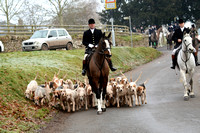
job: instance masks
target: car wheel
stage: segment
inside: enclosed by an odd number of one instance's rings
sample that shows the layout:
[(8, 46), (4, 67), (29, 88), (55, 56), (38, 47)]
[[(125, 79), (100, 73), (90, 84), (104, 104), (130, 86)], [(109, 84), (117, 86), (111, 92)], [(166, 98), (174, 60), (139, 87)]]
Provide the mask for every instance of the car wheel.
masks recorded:
[(0, 52), (2, 52), (2, 49), (0, 45)]
[(46, 51), (48, 50), (48, 45), (46, 44), (42, 44), (41, 50)]
[(66, 50), (72, 50), (73, 47), (72, 43), (67, 43), (66, 48)]

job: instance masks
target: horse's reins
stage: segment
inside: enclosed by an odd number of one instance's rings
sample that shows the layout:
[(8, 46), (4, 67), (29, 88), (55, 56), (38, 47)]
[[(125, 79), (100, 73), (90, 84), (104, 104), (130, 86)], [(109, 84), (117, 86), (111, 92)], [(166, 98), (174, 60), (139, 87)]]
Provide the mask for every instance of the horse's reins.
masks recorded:
[[(183, 56), (181, 56), (181, 60), (185, 63), (186, 69), (186, 73), (188, 73), (188, 68), (187, 63), (189, 60), (191, 56), (191, 54), (188, 59), (187, 54), (188, 53), (190, 53), (188, 49), (187, 50), (188, 46), (192, 43), (190, 43), (187, 45), (186, 45), (185, 41), (184, 44), (186, 47), (186, 51), (184, 51), (182, 50), (186, 57), (186, 58), (185, 62), (182, 57)], [(181, 55), (181, 53), (179, 54)]]
[(104, 52), (112, 48), (106, 48), (104, 49), (103, 49), (99, 52), (98, 53), (107, 57), (111, 57), (112, 56), (104, 53)]
[(102, 63), (100, 67), (99, 66), (94, 59), (93, 59), (97, 67), (99, 68), (100, 72), (101, 72), (103, 65), (105, 61), (106, 57), (110, 57), (112, 56), (104, 53), (104, 52), (112, 48), (104, 48), (106, 49), (102, 49), (102, 50), (98, 52), (98, 54), (103, 55), (104, 58)]

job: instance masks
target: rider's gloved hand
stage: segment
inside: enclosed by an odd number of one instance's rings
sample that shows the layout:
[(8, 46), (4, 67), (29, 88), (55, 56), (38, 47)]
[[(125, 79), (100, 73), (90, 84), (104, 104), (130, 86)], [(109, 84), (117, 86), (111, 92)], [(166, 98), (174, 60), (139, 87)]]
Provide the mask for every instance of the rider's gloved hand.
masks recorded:
[(91, 48), (93, 48), (95, 46), (92, 44), (87, 45)]

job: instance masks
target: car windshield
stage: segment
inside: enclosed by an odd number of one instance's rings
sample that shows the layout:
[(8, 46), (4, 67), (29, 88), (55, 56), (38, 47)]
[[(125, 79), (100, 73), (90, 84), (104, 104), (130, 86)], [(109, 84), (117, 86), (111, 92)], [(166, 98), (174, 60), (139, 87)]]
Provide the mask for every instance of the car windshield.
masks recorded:
[(31, 37), (31, 39), (40, 38), (46, 38), (47, 36), (48, 30), (39, 30), (41, 31), (36, 31)]

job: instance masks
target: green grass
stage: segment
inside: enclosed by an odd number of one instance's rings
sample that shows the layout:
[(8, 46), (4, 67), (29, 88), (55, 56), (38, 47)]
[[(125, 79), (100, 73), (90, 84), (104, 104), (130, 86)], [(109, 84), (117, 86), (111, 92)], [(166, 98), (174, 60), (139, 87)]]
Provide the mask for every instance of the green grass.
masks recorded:
[[(60, 69), (61, 71), (59, 75), (61, 79), (67, 72), (67, 78), (76, 79), (76, 75), (79, 80), (83, 80), (84, 76), (81, 76), (82, 61), (84, 54), (84, 49), (78, 49), (76, 50), (66, 51), (62, 50), (58, 51), (46, 51), (24, 52), (2, 53), (0, 55), (0, 119), (0, 132), (14, 131), (15, 132), (28, 132), (26, 131), (33, 132), (37, 128), (41, 126), (40, 123), (43, 121), (49, 121), (49, 114), (56, 110), (45, 107), (40, 108), (34, 105), (32, 101), (25, 99), (24, 94), (27, 85), (30, 81), (34, 79), (37, 71), (39, 75), (37, 79), (38, 84), (42, 84), (46, 81), (44, 75), (47, 73), (48, 81), (52, 80), (53, 75)], [(112, 58), (114, 66), (118, 68), (118, 70), (127, 71), (132, 69), (139, 65), (149, 62), (161, 55), (161, 53), (154, 49), (142, 47), (134, 48), (127, 47), (121, 48), (112, 48)], [(112, 73), (110, 73), (110, 77), (112, 77), (119, 74), (119, 71)]]
[[(144, 37), (143, 35), (138, 35), (140, 34), (136, 35), (138, 34), (133, 34), (132, 36), (133, 42), (141, 41)], [(121, 39), (119, 40), (125, 40), (123, 41), (130, 42), (131, 40), (131, 36), (118, 36), (117, 38)]]

